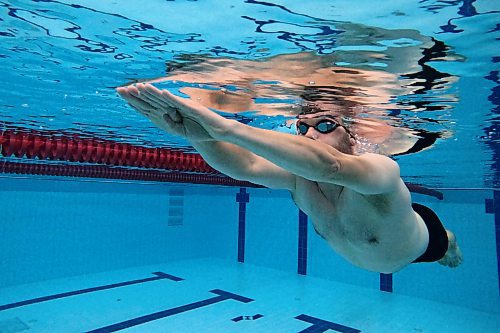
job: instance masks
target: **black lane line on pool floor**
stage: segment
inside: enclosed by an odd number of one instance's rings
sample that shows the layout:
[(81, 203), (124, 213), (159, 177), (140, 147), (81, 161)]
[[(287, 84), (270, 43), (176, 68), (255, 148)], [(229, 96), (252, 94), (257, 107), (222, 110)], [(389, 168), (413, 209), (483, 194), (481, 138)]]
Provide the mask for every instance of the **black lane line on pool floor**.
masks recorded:
[(184, 280), (178, 277), (161, 272), (154, 272), (155, 277), (148, 278), (124, 282), (102, 286), (90, 288), (74, 291), (52, 295), (22, 301), (8, 304), (4, 305), (0, 305), (0, 311), (6, 310), (23, 306), (39, 303), (72, 296), (104, 290), (116, 288), (149, 282), (165, 279), (167, 279), (178, 282)]
[(322, 333), (331, 330), (342, 333), (360, 333), (360, 330), (349, 327), (339, 324), (317, 318), (303, 314), (302, 314), (294, 318), (313, 324), (313, 325), (298, 333)]
[(209, 291), (218, 296), (173, 308), (139, 317), (118, 323), (86, 332), (87, 333), (105, 333), (114, 332), (143, 324), (149, 322), (175, 315), (184, 312), (193, 310), (227, 300), (232, 299), (240, 302), (247, 303), (254, 301), (255, 300), (218, 289)]

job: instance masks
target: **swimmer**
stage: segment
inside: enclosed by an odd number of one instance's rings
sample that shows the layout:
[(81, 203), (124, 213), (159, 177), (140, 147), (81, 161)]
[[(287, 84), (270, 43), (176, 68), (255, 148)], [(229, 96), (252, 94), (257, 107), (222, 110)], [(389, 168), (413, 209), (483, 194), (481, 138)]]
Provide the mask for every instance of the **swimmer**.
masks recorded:
[(223, 117), (195, 101), (178, 97), (165, 90), (160, 90), (149, 84), (138, 84), (117, 88), (118, 93), (135, 109), (151, 120), (155, 125), (169, 133), (186, 138), (212, 167), (233, 178), (248, 181), (274, 189), (288, 189), (297, 206), (309, 216), (316, 231), (334, 250), (352, 264), (366, 270), (384, 273), (394, 273), (413, 263), (434, 262), (450, 267), (458, 267), (462, 261), (462, 255), (454, 234), (444, 228), (436, 214), (426, 206), (412, 203), (410, 193), (401, 178), (398, 164), (387, 156), (371, 153), (355, 154), (356, 138), (347, 125), (331, 111), (305, 112), (298, 115), (296, 121), (297, 135), (252, 127)]

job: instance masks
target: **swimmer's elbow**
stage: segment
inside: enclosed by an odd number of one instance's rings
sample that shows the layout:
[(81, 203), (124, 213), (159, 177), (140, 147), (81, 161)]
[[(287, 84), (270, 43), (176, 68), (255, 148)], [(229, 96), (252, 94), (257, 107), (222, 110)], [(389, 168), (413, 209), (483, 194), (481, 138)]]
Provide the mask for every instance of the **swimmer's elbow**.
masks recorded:
[(330, 182), (351, 188), (358, 192), (365, 194), (377, 194), (390, 192), (396, 189), (401, 180), (399, 165), (394, 161), (384, 156), (365, 156), (345, 155), (330, 164), (329, 173)]

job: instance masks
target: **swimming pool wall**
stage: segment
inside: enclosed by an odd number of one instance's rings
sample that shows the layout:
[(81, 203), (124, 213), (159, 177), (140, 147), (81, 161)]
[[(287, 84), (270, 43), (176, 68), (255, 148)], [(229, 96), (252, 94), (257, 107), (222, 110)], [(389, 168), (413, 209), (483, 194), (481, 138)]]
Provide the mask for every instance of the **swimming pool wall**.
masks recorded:
[(449, 303), (489, 312), (499, 312), (498, 243), (499, 223), (495, 221), (495, 201), (499, 201), (492, 190), (443, 190), (444, 200), (413, 193), (414, 200), (429, 206), (435, 210), (447, 227), (455, 232), (464, 254), (464, 263), (459, 269), (449, 269), (436, 264), (414, 264), (393, 275), (381, 275), (356, 268), (334, 253), (299, 212), (287, 192), (264, 189), (146, 182), (109, 181), (56, 177), (3, 175), (0, 179), (0, 198), (2, 205), (0, 232), (2, 239), (0, 246), (0, 288), (45, 280), (75, 276), (192, 258), (213, 257), (255, 265), (337, 281), (374, 289)]

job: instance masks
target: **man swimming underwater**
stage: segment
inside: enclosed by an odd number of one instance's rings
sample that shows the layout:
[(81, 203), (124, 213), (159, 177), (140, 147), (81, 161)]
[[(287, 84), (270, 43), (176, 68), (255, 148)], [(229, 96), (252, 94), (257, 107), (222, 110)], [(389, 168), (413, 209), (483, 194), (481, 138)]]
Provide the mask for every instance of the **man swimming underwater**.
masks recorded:
[(355, 155), (356, 139), (339, 117), (328, 111), (300, 114), (296, 122), (297, 135), (290, 134), (252, 127), (223, 117), (194, 101), (178, 97), (165, 90), (159, 90), (148, 83), (117, 88), (118, 93), (135, 109), (147, 117), (157, 126), (171, 134), (185, 137), (212, 167), (233, 178), (248, 181), (274, 189), (288, 189), (297, 206), (309, 216), (316, 230), (334, 250), (354, 265), (367, 270), (385, 273), (393, 273), (414, 262), (436, 262), (451, 267), (457, 267), (462, 261), (462, 256), (453, 233), (444, 228), (436, 215), (428, 208), (411, 202), (410, 193), (401, 178), (398, 164), (386, 156), (370, 153)]

